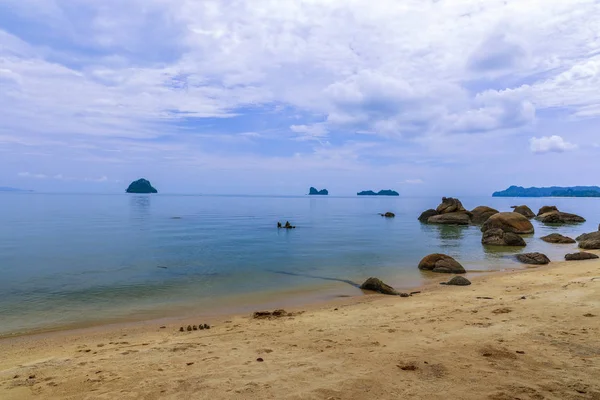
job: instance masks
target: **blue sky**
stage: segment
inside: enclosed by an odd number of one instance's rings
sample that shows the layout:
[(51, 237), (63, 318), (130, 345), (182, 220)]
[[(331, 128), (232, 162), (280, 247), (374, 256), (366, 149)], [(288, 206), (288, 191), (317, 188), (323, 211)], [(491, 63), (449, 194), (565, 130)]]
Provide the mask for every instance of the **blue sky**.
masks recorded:
[(600, 7), (597, 0), (437, 0), (353, 0), (245, 0), (103, 0), (1, 0), (0, 13), (0, 185), (48, 191), (121, 192), (131, 180), (146, 176), (161, 192), (305, 194), (309, 186), (327, 187), (332, 194), (347, 195), (363, 189), (394, 188), (404, 195), (485, 195), (513, 184), (528, 186), (600, 184), (596, 168), (600, 154)]

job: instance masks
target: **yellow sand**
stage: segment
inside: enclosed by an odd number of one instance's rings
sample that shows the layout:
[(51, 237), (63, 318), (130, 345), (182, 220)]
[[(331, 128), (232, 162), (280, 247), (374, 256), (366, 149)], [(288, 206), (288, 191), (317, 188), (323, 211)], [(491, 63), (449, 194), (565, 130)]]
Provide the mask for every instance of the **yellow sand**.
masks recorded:
[(468, 287), (441, 286), (430, 288), (410, 298), (375, 295), (341, 300), (309, 309), (299, 315), (270, 320), (255, 320), (248, 315), (210, 321), (214, 326), (209, 331), (178, 332), (179, 325), (198, 324), (201, 320), (171, 322), (162, 329), (154, 322), (122, 327), (113, 326), (0, 340), (0, 399), (321, 399), (600, 399), (600, 261), (581, 261), (479, 277)]

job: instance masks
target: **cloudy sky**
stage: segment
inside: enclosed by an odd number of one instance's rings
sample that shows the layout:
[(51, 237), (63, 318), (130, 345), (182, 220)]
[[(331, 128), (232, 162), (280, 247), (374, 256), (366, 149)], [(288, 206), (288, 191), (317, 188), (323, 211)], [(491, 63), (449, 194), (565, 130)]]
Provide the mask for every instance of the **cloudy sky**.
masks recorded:
[(525, 186), (599, 184), (600, 145), (600, 0), (141, 0), (0, 0), (0, 186), (59, 191), (121, 192), (131, 180), (146, 176), (162, 192), (304, 194), (310, 186), (327, 187), (332, 194), (349, 195), (359, 190), (393, 188), (403, 195), (485, 195), (513, 184)]

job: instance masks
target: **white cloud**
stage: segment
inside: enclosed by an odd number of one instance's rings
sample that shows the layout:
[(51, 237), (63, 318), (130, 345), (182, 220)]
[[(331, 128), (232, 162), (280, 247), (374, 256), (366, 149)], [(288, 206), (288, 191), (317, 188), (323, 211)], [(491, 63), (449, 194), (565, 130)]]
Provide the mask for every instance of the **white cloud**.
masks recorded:
[(556, 135), (552, 135), (554, 136), (535, 138), (537, 137), (530, 138), (530, 148), (532, 152), (540, 154), (545, 153), (553, 152), (560, 153), (567, 151), (576, 149), (577, 145), (567, 142), (561, 137)]
[(410, 184), (422, 184), (425, 182), (421, 179), (407, 179), (401, 183)]
[(47, 177), (47, 175), (43, 174), (36, 174), (28, 172), (19, 172), (18, 175), (20, 177), (32, 178), (39, 179), (46, 179)]

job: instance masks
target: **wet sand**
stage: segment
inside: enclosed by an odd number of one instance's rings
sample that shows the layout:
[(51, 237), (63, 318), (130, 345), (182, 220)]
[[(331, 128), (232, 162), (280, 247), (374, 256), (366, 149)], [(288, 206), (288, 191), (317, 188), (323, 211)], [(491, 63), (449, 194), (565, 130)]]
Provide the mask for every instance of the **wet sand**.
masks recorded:
[[(0, 339), (0, 399), (7, 399), (296, 399), (561, 399), (600, 399), (600, 260), (576, 262), (557, 262), (545, 267), (475, 277), (470, 287), (428, 286), (420, 293), (408, 298), (373, 295), (335, 300), (318, 306), (293, 310), (293, 315), (270, 319), (253, 319), (250, 314), (209, 320), (193, 319), (147, 322)], [(179, 332), (179, 326), (211, 323), (211, 330)]]

